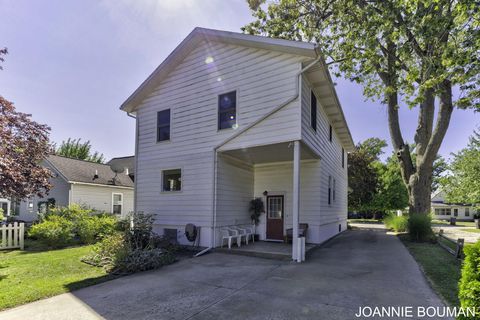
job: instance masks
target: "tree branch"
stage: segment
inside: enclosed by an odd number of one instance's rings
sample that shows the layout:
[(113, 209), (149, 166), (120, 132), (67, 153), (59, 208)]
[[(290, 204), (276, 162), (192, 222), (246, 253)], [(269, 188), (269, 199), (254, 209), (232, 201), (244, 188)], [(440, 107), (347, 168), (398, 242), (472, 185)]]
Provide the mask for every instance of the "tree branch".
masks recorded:
[(421, 166), (426, 164), (433, 163), (443, 140), (449, 125), (451, 117), (453, 111), (452, 90), (452, 86), (450, 80), (444, 80), (440, 88), (441, 92), (439, 98), (440, 98), (440, 102), (435, 129), (429, 141), (424, 154), (423, 160), (420, 164)]

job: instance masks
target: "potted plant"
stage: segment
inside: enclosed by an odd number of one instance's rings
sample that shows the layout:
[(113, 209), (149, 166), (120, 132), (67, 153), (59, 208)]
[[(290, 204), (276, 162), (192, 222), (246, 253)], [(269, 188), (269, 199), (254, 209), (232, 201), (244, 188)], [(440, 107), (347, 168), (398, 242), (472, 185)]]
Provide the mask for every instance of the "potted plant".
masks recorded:
[[(251, 221), (254, 226), (258, 225), (258, 224), (260, 220), (260, 215), (265, 212), (264, 203), (262, 199), (260, 198), (255, 198), (250, 201), (250, 206), (249, 208)], [(254, 235), (256, 240), (258, 240), (258, 235), (255, 234), (257, 230), (255, 230)]]

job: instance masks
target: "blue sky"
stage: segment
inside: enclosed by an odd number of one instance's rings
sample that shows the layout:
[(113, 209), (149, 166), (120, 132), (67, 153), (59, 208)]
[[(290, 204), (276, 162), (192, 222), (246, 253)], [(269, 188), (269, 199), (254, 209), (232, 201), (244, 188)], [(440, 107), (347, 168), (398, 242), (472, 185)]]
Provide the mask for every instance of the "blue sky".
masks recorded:
[[(36, 121), (49, 124), (52, 128), (51, 140), (58, 143), (70, 137), (90, 140), (95, 150), (102, 152), (107, 158), (134, 154), (134, 120), (118, 109), (121, 104), (182, 40), (196, 26), (225, 30), (237, 31), (252, 19), (245, 0), (118, 0), (114, 1), (70, 0), (29, 1), (25, 0), (0, 0), (0, 47), (8, 47), (9, 52), (0, 75), (0, 94), (14, 103), (19, 111), (31, 113)], [(378, 102), (364, 101), (361, 86), (337, 78), (337, 91), (355, 142), (371, 137), (385, 138), (390, 144), (388, 131), (386, 109)], [(456, 110), (440, 153), (447, 156), (466, 145), (468, 137), (480, 122), (479, 115), (469, 111)], [(400, 113), (405, 139), (412, 142), (416, 121), (417, 111), (403, 108)]]

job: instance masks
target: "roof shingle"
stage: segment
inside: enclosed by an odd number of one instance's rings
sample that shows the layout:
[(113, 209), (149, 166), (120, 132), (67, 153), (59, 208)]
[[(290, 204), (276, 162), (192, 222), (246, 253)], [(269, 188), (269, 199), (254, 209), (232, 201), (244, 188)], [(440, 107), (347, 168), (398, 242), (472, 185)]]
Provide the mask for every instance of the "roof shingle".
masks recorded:
[[(134, 184), (130, 177), (124, 173), (118, 173), (117, 175), (112, 170), (109, 165), (64, 157), (56, 155), (49, 155), (45, 161), (50, 164), (64, 176), (68, 181), (114, 186), (133, 187)], [(98, 177), (94, 178), (97, 172)]]

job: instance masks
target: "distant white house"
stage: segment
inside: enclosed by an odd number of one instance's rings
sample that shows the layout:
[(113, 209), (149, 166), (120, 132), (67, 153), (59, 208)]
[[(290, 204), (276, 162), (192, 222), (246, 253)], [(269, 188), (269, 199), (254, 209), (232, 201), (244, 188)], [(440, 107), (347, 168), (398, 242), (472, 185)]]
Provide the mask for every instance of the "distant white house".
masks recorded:
[(195, 28), (187, 37), (123, 104), (120, 108), (136, 118), (136, 166), (135, 170), (136, 210), (156, 214), (157, 231), (177, 234), (178, 242), (187, 243), (183, 231), (186, 224), (192, 223), (200, 227), (200, 244), (205, 247), (218, 247), (221, 241), (220, 231), (227, 226), (250, 224), (249, 201), (257, 197), (263, 199), (267, 213), (262, 215), (256, 230), (261, 240), (283, 241), (287, 229), (302, 223), (308, 223), (306, 242), (321, 243), (347, 228), (347, 152), (353, 149), (354, 145), (332, 81), (319, 50), (314, 44), (199, 28)]
[(454, 204), (445, 202), (445, 192), (440, 189), (432, 194), (431, 203), (432, 212), (434, 219), (447, 220), (453, 217), (457, 218), (459, 220), (469, 220), (473, 221), (475, 212), (473, 206), (469, 204)]
[[(54, 155), (49, 155), (42, 164), (53, 172), (53, 177), (49, 180), (53, 186), (48, 195), (43, 198), (33, 197), (24, 200), (0, 199), (0, 205), (4, 210), (4, 215), (13, 217), (18, 220), (30, 222), (38, 219), (38, 213), (46, 210), (48, 201), (58, 206), (65, 206), (75, 203), (83, 205), (96, 210), (122, 215), (133, 211), (134, 195), (133, 170), (124, 170), (129, 166), (128, 161), (119, 163), (113, 158), (114, 165), (102, 164)], [(114, 172), (111, 168), (115, 169), (119, 172)], [(130, 163), (134, 162), (132, 157)]]

